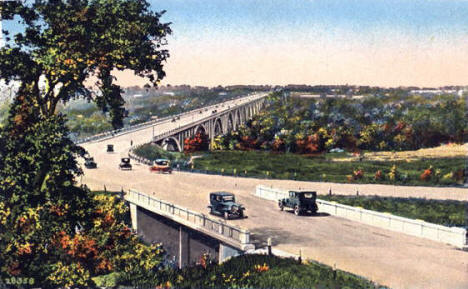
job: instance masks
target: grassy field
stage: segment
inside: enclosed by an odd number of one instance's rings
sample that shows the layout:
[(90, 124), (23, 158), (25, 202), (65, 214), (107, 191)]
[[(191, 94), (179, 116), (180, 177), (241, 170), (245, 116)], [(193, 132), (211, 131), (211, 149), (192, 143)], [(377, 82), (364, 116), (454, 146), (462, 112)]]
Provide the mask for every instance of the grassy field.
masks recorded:
[(414, 219), (420, 219), (432, 223), (448, 226), (466, 227), (465, 218), (466, 211), (468, 206), (468, 202), (456, 201), (424, 200), (426, 199), (406, 198), (378, 197), (350, 196), (333, 195), (329, 196), (321, 196), (318, 198), (329, 201), (335, 201), (341, 204), (360, 207), (371, 210), (382, 212), (386, 212), (403, 217)]
[(174, 272), (170, 278), (169, 277), (172, 288), (385, 288), (377, 285), (365, 279), (349, 273), (338, 270), (334, 270), (330, 267), (321, 264), (315, 263), (300, 264), (296, 261), (292, 259), (285, 259), (272, 256), (260, 255), (245, 255), (243, 256), (235, 257), (220, 265), (209, 265), (205, 268), (200, 265), (186, 268), (178, 272)]
[[(432, 186), (440, 185), (445, 186), (457, 185), (456, 180), (447, 174), (464, 168), (465, 159), (461, 157), (453, 158), (441, 158), (425, 160), (403, 161), (372, 161), (368, 160), (358, 161), (335, 161), (338, 159), (347, 157), (346, 153), (330, 153), (317, 156), (308, 156), (284, 153), (274, 153), (259, 151), (221, 151), (208, 153), (195, 161), (194, 169), (210, 171), (216, 173), (244, 175), (255, 177), (266, 177), (278, 179), (293, 179), (307, 181), (323, 181), (344, 183), (348, 182), (361, 183), (375, 183)], [(431, 166), (438, 172), (439, 177), (433, 177), (426, 181), (420, 179), (421, 174)], [(363, 178), (348, 180), (353, 172), (359, 169), (363, 171)], [(389, 175), (393, 165), (396, 165), (397, 177), (393, 180)], [(378, 170), (382, 170), (382, 179), (375, 180), (375, 175)]]

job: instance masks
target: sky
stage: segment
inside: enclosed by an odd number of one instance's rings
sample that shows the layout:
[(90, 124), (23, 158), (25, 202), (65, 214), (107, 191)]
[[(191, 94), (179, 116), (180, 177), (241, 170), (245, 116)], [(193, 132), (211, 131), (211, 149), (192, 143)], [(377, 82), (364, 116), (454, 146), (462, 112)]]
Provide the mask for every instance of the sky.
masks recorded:
[[(167, 38), (170, 57), (165, 66), (167, 75), (162, 84), (185, 84), (210, 86), (244, 84), (269, 84), (274, 85), (297, 84), (344, 84), (382, 86), (423, 86), (436, 87), (446, 85), (468, 85), (468, 1), (446, 0), (200, 0), (148, 0), (155, 11), (167, 10), (161, 21), (171, 22), (172, 35)], [(123, 86), (141, 85), (145, 82), (132, 76), (129, 71), (118, 75)]]

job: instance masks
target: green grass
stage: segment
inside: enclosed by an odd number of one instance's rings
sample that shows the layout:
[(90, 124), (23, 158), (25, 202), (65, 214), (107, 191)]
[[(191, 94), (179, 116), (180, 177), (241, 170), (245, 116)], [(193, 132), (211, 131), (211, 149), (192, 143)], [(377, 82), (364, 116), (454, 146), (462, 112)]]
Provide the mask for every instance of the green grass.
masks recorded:
[[(316, 263), (300, 264), (296, 261), (292, 259), (263, 255), (243, 255), (232, 259), (220, 265), (210, 265), (205, 269), (199, 265), (197, 266), (189, 267), (177, 272), (173, 272), (170, 279), (171, 283), (174, 288), (385, 288), (380, 287), (368, 280), (358, 276), (339, 270), (334, 270), (328, 266)], [(255, 271), (255, 265), (264, 265), (268, 265), (268, 270), (261, 272)], [(245, 277), (245, 272), (249, 272), (249, 276)]]
[(414, 219), (420, 219), (432, 223), (448, 226), (466, 227), (465, 218), (466, 211), (468, 207), (468, 202), (448, 200), (431, 200), (411, 198), (380, 197), (376, 196), (371, 197), (367, 196), (357, 196), (330, 195), (318, 197), (322, 200), (333, 201), (346, 205), (362, 207), (362, 208), (381, 212), (386, 212), (403, 217)]
[[(365, 172), (362, 179), (352, 181), (356, 183), (374, 183), (408, 185), (434, 186), (435, 185), (448, 186), (457, 185), (454, 179), (444, 179), (425, 181), (420, 180), (420, 175), (431, 165), (436, 169), (440, 169), (442, 176), (453, 171), (464, 168), (465, 159), (461, 158), (423, 160), (409, 162), (403, 161), (381, 162), (376, 161), (348, 162), (334, 162), (330, 160), (330, 154), (318, 156), (308, 156), (286, 153), (274, 153), (259, 151), (223, 151), (207, 153), (203, 158), (195, 160), (195, 169), (220, 173), (224, 170), (223, 174), (234, 174), (234, 169), (237, 175), (256, 177), (268, 177), (276, 179), (293, 179), (305, 181), (322, 181), (344, 183), (349, 182), (346, 175), (351, 175), (353, 170), (361, 169)], [(392, 181), (387, 177), (393, 164), (397, 166), (397, 170), (402, 177), (398, 180)], [(385, 175), (385, 179), (376, 181), (374, 177), (377, 170), (381, 170)]]

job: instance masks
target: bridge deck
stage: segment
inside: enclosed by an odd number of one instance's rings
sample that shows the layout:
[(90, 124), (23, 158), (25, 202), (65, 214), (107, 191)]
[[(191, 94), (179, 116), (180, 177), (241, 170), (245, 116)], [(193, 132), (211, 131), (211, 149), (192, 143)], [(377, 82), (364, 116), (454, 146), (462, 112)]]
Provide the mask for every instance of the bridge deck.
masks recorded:
[[(151, 138), (152, 128), (116, 137), (108, 141), (88, 143), (84, 146), (97, 161), (98, 170), (86, 170), (82, 181), (94, 189), (102, 189), (104, 184), (108, 189), (133, 188), (146, 193), (153, 193), (158, 198), (175, 203), (194, 211), (207, 213), (208, 193), (212, 191), (226, 190), (234, 192), (241, 203), (246, 206), (248, 219), (227, 221), (247, 229), (251, 232), (251, 240), (259, 246), (264, 246), (268, 237), (272, 237), (274, 246), (281, 250), (296, 254), (301, 250), (304, 257), (313, 259), (344, 270), (368, 277), (377, 282), (396, 288), (468, 288), (468, 252), (459, 251), (450, 246), (373, 227), (330, 216), (310, 217), (297, 217), (291, 213), (278, 211), (274, 202), (262, 200), (252, 195), (256, 185), (263, 184), (281, 187), (306, 187), (317, 188), (314, 184), (301, 182), (262, 180), (194, 174), (176, 172), (172, 175), (150, 173), (148, 167), (143, 165), (134, 165), (133, 171), (119, 171), (118, 166), (121, 157), (126, 155), (132, 139), (135, 144)], [(374, 192), (390, 195), (398, 189), (388, 186), (378, 186)], [(106, 143), (114, 143), (116, 153), (105, 153)], [(466, 198), (466, 190), (462, 191), (452, 190), (452, 196)], [(157, 130), (168, 129), (175, 123), (164, 123)], [(327, 192), (329, 183), (319, 187), (323, 192)], [(406, 193), (410, 189), (419, 194), (416, 188), (406, 188)], [(356, 191), (350, 187), (351, 194)], [(186, 116), (187, 121), (192, 116)], [(361, 194), (366, 193), (360, 189)], [(371, 192), (373, 187), (369, 186)], [(426, 189), (420, 191), (425, 193)]]

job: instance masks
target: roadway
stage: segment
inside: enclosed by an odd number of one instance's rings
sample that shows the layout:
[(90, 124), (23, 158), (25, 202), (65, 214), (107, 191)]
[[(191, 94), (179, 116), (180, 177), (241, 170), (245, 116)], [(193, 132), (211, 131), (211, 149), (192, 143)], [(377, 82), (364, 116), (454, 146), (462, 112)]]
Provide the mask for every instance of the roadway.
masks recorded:
[[(298, 217), (291, 213), (278, 211), (275, 202), (265, 201), (252, 195), (256, 185), (261, 184), (285, 188), (321, 188), (318, 192), (327, 192), (329, 184), (274, 180), (262, 180), (175, 172), (171, 175), (151, 173), (146, 165), (134, 164), (133, 171), (121, 171), (117, 168), (121, 158), (127, 155), (131, 139), (135, 143), (147, 142), (152, 138), (152, 127), (134, 132), (118, 136), (110, 140), (91, 142), (83, 145), (95, 159), (98, 165), (97, 169), (90, 170), (83, 168), (85, 174), (80, 181), (93, 189), (102, 189), (104, 184), (108, 190), (135, 189), (198, 212), (207, 213), (208, 193), (212, 191), (227, 190), (235, 193), (239, 202), (246, 206), (248, 218), (240, 220), (230, 220), (226, 222), (238, 225), (251, 231), (253, 240), (257, 247), (264, 246), (267, 238), (271, 237), (275, 248), (298, 255), (300, 249), (304, 258), (309, 258), (371, 279), (394, 288), (468, 288), (468, 252), (458, 250), (451, 246), (373, 227), (332, 216)], [(208, 116), (211, 111), (201, 113), (197, 112), (180, 117), (181, 125)], [(390, 195), (397, 191), (393, 186), (368, 187), (369, 192)], [(163, 132), (177, 127), (180, 123), (167, 121), (155, 126), (155, 132)], [(464, 193), (466, 200), (466, 191), (449, 190), (451, 196), (458, 199)], [(106, 147), (108, 143), (114, 144), (115, 153), (106, 153)], [(248, 100), (242, 99), (225, 104), (224, 108), (235, 103), (239, 104)], [(346, 187), (335, 187), (333, 183), (333, 190), (346, 190)], [(411, 195), (412, 187), (406, 187), (405, 193)], [(444, 189), (430, 191), (436, 196)], [(351, 193), (355, 193), (354, 187), (349, 187)], [(224, 107), (220, 105), (217, 112)], [(365, 189), (359, 193), (364, 195)]]

